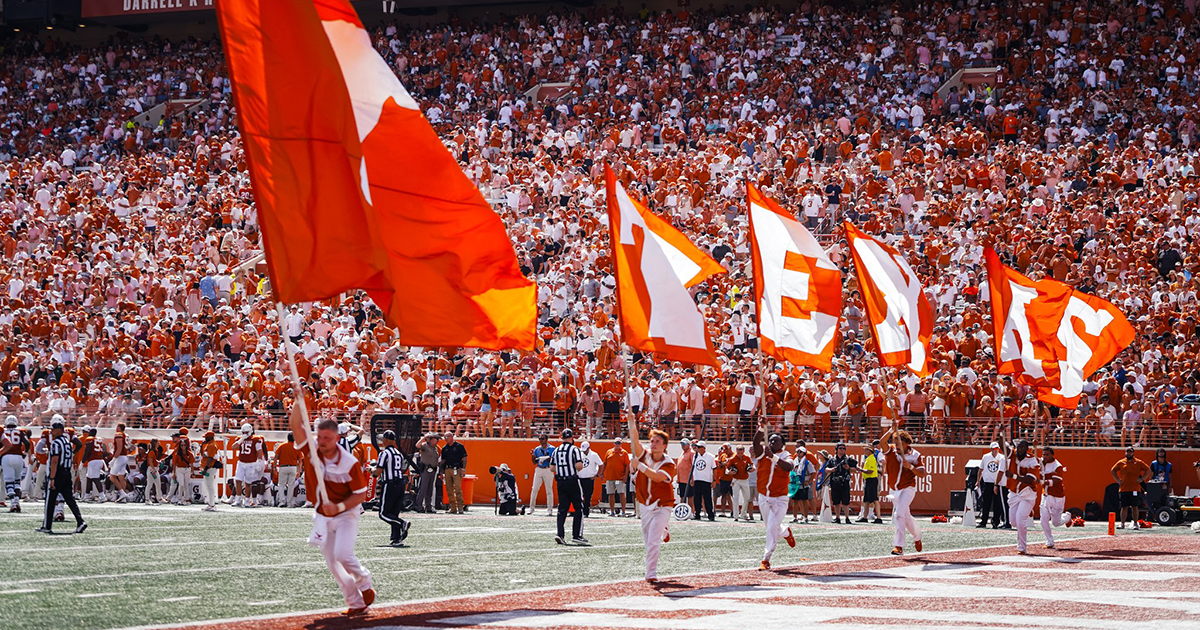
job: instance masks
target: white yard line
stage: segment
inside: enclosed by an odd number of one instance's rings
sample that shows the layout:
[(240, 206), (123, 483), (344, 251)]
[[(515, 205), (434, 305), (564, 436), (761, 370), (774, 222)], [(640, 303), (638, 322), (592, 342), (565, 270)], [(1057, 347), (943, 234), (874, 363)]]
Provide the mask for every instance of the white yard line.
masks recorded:
[(90, 593), (80, 594), (75, 597), (83, 599), (97, 598), (104, 597), (112, 597), (121, 596), (121, 593), (109, 592), (103, 593)]
[(181, 597), (176, 597), (161, 599), (157, 601), (164, 603), (172, 603), (179, 602), (197, 600), (201, 598), (198, 596), (179, 596)]
[[(464, 599), (476, 599), (552, 591), (567, 588), (577, 589), (625, 583), (639, 583), (641, 580), (614, 580), (588, 583), (566, 584), (552, 586), (428, 598), (415, 600), (375, 603), (376, 608), (391, 606), (408, 606)], [(241, 622), (278, 620), (292, 617), (326, 615), (340, 612), (343, 608), (334, 608), (241, 617), (170, 624), (127, 627), (118, 630), (164, 630), (200, 626), (218, 626)], [(853, 564), (894, 558), (891, 554), (858, 558), (814, 561), (778, 566), (775, 570), (835, 563)], [(932, 551), (914, 555), (925, 557), (989, 549), (1015, 548), (1013, 541), (1005, 544)], [(667, 579), (700, 576), (709, 576), (748, 571), (750, 567), (686, 573), (659, 576)], [(1061, 541), (1109, 538), (1105, 534), (1072, 538), (1062, 538)]]

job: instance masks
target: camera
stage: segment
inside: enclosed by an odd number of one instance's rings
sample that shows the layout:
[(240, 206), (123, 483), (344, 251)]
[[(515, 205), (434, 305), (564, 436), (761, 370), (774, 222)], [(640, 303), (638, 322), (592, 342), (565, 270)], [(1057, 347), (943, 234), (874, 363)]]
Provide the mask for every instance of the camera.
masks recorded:
[[(493, 475), (493, 476), (497, 474), (499, 470), (496, 466), (490, 466), (488, 470), (489, 470), (489, 473)], [(1200, 465), (1200, 463), (1197, 464)]]

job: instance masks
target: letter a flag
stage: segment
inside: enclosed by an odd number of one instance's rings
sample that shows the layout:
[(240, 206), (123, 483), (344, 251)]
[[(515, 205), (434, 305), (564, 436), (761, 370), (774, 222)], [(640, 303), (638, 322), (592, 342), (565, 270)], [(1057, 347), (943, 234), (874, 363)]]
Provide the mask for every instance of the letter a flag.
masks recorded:
[(910, 371), (919, 376), (928, 376), (929, 341), (932, 334), (933, 312), (919, 278), (897, 250), (862, 232), (847, 221), (845, 228), (868, 318), (871, 323), (880, 363), (884, 366), (906, 365)]
[(406, 345), (534, 349), (536, 316), (535, 285), (522, 275), (505, 226), (461, 170), (391, 69), (372, 47), (370, 37), (347, 0), (221, 0), (217, 9), (260, 222), (271, 283), (276, 299), (288, 303), (325, 299), (355, 288), (366, 289)]
[(1134, 340), (1136, 333), (1122, 313), (1112, 304), (1099, 298), (1073, 290), (1069, 285), (1050, 279), (1035, 281), (1002, 264), (994, 251), (989, 247), (985, 253), (992, 310), (994, 350), (999, 373), (1015, 375), (1017, 381), (1036, 387), (1039, 400), (1061, 407), (1076, 408), (1084, 381), (1110, 361)]
[(842, 308), (842, 283), (840, 270), (831, 261), (811, 233), (773, 200), (748, 183), (749, 225), (761, 352), (796, 365), (809, 366), (830, 371)]
[(614, 272), (617, 280), (618, 315), (624, 343), (639, 350), (656, 353), (664, 359), (719, 367), (704, 318), (687, 289), (711, 276), (726, 272), (716, 261), (696, 247), (680, 232), (629, 195), (610, 169), (606, 169), (607, 197)]

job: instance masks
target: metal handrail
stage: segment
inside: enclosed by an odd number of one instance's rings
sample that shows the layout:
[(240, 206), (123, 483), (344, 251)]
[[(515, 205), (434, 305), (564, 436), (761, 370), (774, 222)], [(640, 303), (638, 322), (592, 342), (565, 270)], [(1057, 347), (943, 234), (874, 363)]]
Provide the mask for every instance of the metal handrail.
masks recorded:
[[(920, 416), (893, 418), (866, 415), (858, 417), (823, 414), (770, 414), (762, 419), (769, 431), (780, 433), (789, 443), (802, 438), (807, 441), (863, 443), (900, 424), (920, 444), (973, 445), (990, 443), (1002, 432), (1038, 445), (1103, 447), (1200, 448), (1200, 424), (1190, 418), (1163, 418), (1144, 416), (1136, 427), (1125, 427), (1119, 419), (1109, 428), (1097, 421), (1075, 420), (1062, 416), (1058, 419)], [(522, 403), (509, 413), (498, 410), (442, 410), (425, 416), (424, 431), (451, 431), (461, 436), (527, 439), (544, 434), (554, 437), (567, 427), (583, 438), (608, 439), (624, 435), (627, 430), (622, 416), (578, 407), (564, 411), (548, 403)], [(242, 424), (249, 423), (258, 431), (288, 431), (288, 414), (283, 411), (238, 412), (225, 415), (188, 412), (175, 416), (141, 412), (132, 414), (80, 411), (62, 414), (67, 427), (110, 429), (123, 422), (129, 430), (179, 430), (236, 433)], [(701, 414), (640, 412), (637, 424), (644, 430), (663, 429), (672, 437), (748, 443), (760, 424), (758, 414), (705, 413)], [(313, 418), (330, 419), (366, 427), (375, 413), (412, 413), (374, 409), (343, 410), (312, 409)], [(18, 425), (39, 432), (50, 425), (54, 412), (7, 412), (17, 418)]]

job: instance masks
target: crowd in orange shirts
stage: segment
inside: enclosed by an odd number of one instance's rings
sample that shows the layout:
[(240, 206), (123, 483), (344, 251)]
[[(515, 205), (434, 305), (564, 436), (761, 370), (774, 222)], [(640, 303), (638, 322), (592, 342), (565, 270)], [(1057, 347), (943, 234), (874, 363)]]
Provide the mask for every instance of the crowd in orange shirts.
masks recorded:
[[(725, 364), (719, 372), (632, 355), (628, 396), (644, 423), (681, 435), (748, 440), (746, 416), (765, 413), (792, 438), (859, 440), (901, 422), (922, 441), (989, 441), (1003, 419), (1017, 418), (1020, 433), (1050, 444), (1196, 444), (1196, 415), (1181, 399), (1197, 392), (1196, 309), (1198, 205), (1196, 1), (1105, 5), (1073, 0), (1061, 3), (926, 3), (920, 8), (847, 8), (804, 1), (794, 12), (769, 9), (623, 14), (600, 8), (424, 27), (374, 26), (376, 45), (503, 219), (526, 273), (539, 284), (539, 347), (537, 353), (450, 351), (403, 347), (365, 295), (292, 309), (282, 326), (297, 349), (309, 400), (318, 413), (359, 417), (378, 408), (426, 412), (439, 430), (519, 437), (567, 423), (596, 436), (621, 434), (615, 414), (626, 391), (625, 362), (616, 334), (602, 176), (605, 165), (730, 271), (693, 289)], [(289, 406), (291, 392), (268, 288), (255, 263), (262, 244), (218, 40), (139, 38), (125, 34), (88, 48), (30, 35), (6, 45), (0, 87), (0, 192), (0, 292), (0, 409), (35, 425), (57, 412), (76, 423), (224, 430), (248, 421), (264, 429)], [(853, 274), (845, 274), (845, 310), (835, 368), (827, 374), (778, 363), (757, 353), (744, 200), (747, 179), (806, 221), (842, 266), (850, 264), (837, 226), (846, 219), (896, 245), (922, 276), (937, 314), (930, 378), (875, 369), (870, 332)], [(995, 371), (982, 254), (986, 245), (1026, 276), (1057, 278), (1116, 303), (1139, 330), (1135, 343), (1088, 382), (1078, 410), (1051, 409)], [(131, 118), (173, 98), (207, 99), (207, 105), (145, 126)], [(571, 83), (567, 94), (530, 101), (526, 91), (550, 81)], [(945, 88), (963, 68), (994, 69), (953, 88)]]

